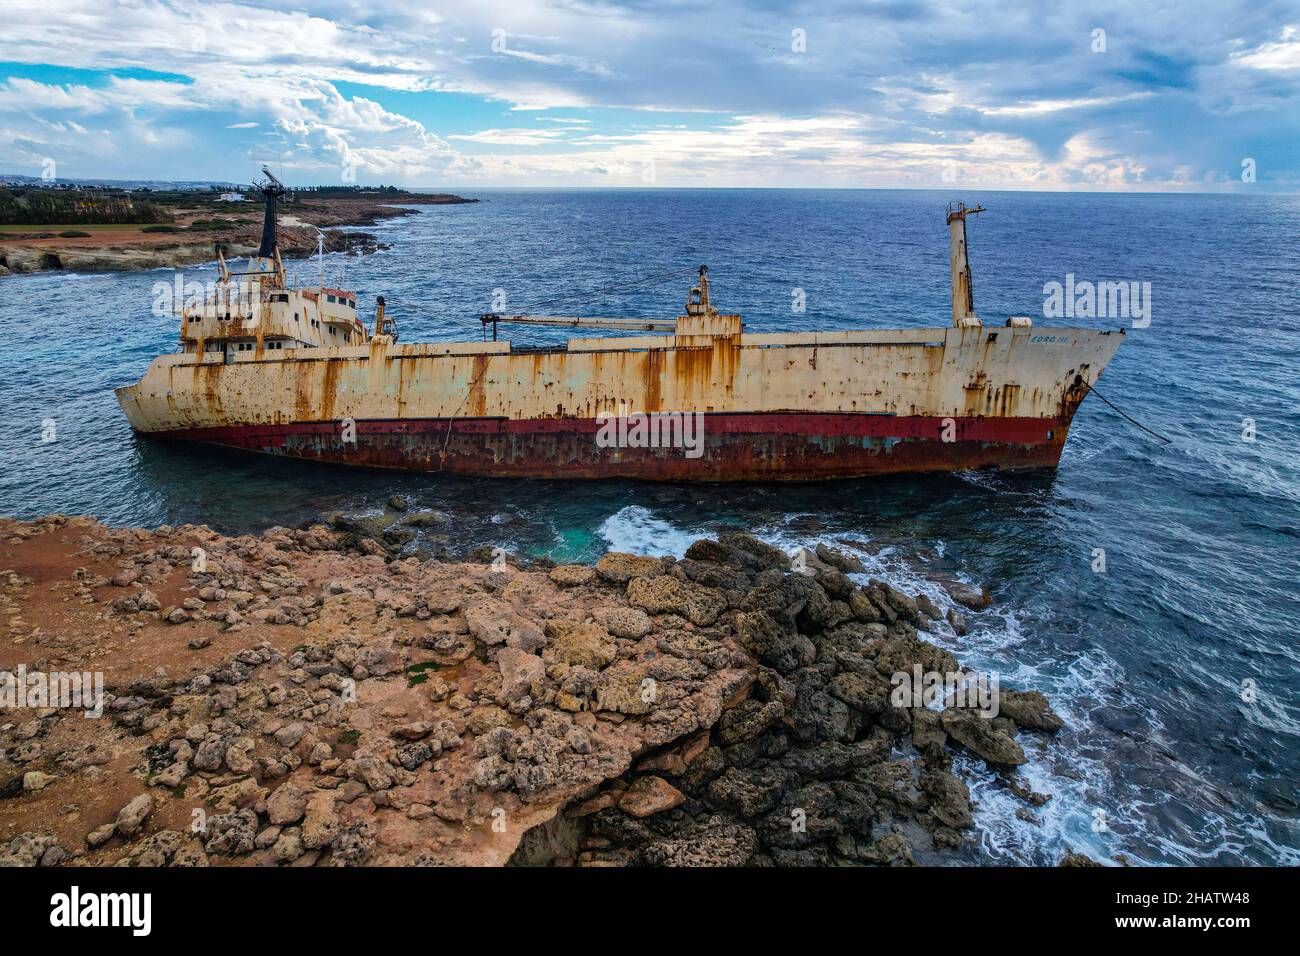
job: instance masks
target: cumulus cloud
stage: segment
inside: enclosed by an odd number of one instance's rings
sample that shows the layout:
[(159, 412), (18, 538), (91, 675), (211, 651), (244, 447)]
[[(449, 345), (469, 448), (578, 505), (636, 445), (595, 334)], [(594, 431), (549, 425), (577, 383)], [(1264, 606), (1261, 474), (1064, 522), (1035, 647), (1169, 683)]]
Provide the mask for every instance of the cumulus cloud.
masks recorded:
[(1239, 67), (1269, 71), (1300, 71), (1300, 28), (1289, 26), (1282, 30), (1278, 40), (1263, 43), (1252, 49), (1234, 52), (1231, 59)]
[[(768, 185), (942, 185), (952, 181), (1027, 188), (1197, 188), (1231, 184), (1242, 155), (1262, 155), (1260, 188), (1296, 188), (1300, 162), (1293, 147), (1300, 133), (1300, 27), (1281, 4), (1192, 0), (1176, 16), (1126, 0), (1015, 8), (996, 0), (893, 0), (813, 6), (787, 0), (682, 0), (667, 15), (654, 4), (590, 0), (414, 0), (363, 6), (344, 0), (321, 0), (304, 12), (288, 1), (149, 0), (111, 7), (100, 0), (62, 0), (58, 17), (38, 0), (9, 0), (0, 60), (101, 71), (61, 82), (27, 71), (0, 81), (0, 168), (16, 168), (53, 154), (67, 174), (239, 178), (253, 162), (272, 157), (301, 182), (342, 175), (419, 184), (634, 183)], [(502, 124), (499, 111), (476, 128), (442, 128), (437, 110), (410, 110), (379, 94), (343, 95), (346, 84), (410, 95), (464, 94), (513, 112), (520, 119)]]

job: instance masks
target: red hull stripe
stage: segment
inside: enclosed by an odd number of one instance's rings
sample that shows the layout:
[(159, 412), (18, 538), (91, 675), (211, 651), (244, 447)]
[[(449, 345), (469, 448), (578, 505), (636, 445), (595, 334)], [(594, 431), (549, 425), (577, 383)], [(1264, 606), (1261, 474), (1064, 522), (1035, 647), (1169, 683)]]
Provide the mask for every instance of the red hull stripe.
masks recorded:
[[(704, 413), (704, 433), (731, 435), (789, 435), (810, 438), (859, 437), (870, 438), (940, 440), (951, 421), (954, 440), (1029, 443), (1051, 442), (1064, 425), (1056, 418), (894, 416), (877, 414), (777, 412), (773, 413)], [(355, 421), (358, 434), (418, 434), (432, 432), (446, 433), (449, 423), (456, 434), (507, 434), (512, 435), (589, 434), (594, 437), (602, 425), (595, 419), (560, 418), (516, 420), (501, 418), (442, 418), (434, 419), (371, 419)], [(216, 442), (297, 435), (339, 435), (341, 421), (327, 421), (225, 426), (174, 430), (163, 433), (170, 437)]]
[(1055, 467), (1070, 423), (1057, 419), (968, 417), (964, 418), (792, 412), (788, 413), (705, 413), (694, 457), (683, 448), (602, 447), (596, 438), (602, 424), (594, 419), (511, 420), (500, 418), (367, 420), (355, 421), (355, 442), (343, 441), (343, 421), (231, 426), (175, 430), (161, 435), (299, 458), (367, 466), (485, 476), (557, 478), (631, 477), (664, 480), (802, 480), (855, 477), (884, 473), (944, 471), (986, 467), (1007, 468)]

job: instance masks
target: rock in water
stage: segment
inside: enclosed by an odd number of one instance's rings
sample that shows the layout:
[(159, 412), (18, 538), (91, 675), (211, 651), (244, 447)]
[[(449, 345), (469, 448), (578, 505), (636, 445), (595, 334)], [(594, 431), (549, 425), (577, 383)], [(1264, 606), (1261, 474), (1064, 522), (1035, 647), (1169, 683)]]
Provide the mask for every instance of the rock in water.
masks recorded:
[(1028, 762), (1023, 750), (1008, 734), (995, 730), (992, 720), (980, 716), (978, 712), (970, 710), (959, 710), (950, 708), (944, 711), (942, 717), (943, 729), (950, 737), (990, 763), (1007, 766), (1017, 766)]
[(1060, 867), (1099, 867), (1103, 865), (1083, 854), (1071, 851), (1065, 854), (1057, 865)]
[(1062, 728), (1064, 722), (1052, 709), (1046, 697), (1039, 691), (1028, 691), (1000, 690), (998, 695), (1000, 714), (1009, 717), (1020, 727), (1043, 731), (1054, 734)]
[(986, 590), (961, 582), (950, 582), (943, 585), (954, 601), (971, 610), (981, 610), (991, 605), (992, 599)]

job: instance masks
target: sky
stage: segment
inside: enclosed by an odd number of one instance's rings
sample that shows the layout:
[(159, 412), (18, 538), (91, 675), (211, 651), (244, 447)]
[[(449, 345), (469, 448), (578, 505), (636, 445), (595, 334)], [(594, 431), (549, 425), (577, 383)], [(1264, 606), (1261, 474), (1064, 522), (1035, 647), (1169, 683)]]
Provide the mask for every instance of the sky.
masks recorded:
[(949, 0), (866, 0), (807, 3), (776, 0), (382, 0), (333, 0), (301, 4), (171, 0), (5, 0), (0, 35), (0, 173), (76, 178), (251, 181), (264, 161), (290, 185), (358, 182), (427, 187), (835, 187), (1155, 191), (1300, 192), (1300, 2), (1181, 0), (1084, 3)]

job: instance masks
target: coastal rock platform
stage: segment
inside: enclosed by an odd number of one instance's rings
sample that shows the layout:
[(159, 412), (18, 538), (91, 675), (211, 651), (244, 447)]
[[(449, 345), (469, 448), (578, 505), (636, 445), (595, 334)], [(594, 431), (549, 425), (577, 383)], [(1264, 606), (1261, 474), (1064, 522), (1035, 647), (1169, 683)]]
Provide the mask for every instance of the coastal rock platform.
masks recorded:
[[(1001, 717), (897, 704), (891, 677), (904, 671), (959, 672), (954, 655), (919, 636), (929, 621), (916, 599), (881, 582), (855, 583), (853, 562), (828, 547), (793, 571), (789, 555), (744, 533), (696, 542), (681, 560), (610, 554), (594, 565), (523, 564), (487, 553), (454, 563), (404, 553), (419, 513), (375, 523), (338, 516), (326, 523), (231, 537), (202, 526), (120, 529), (75, 516), (0, 521), (0, 670), (11, 675), (0, 712), (0, 865), (735, 865), (909, 864), (960, 847), (974, 825), (969, 790), (953, 772), (952, 754), (964, 747), (1013, 779), (1028, 737), (1046, 741), (1062, 725), (1042, 695), (1011, 694)], [(56, 694), (75, 673), (103, 696), (73, 705)]]

